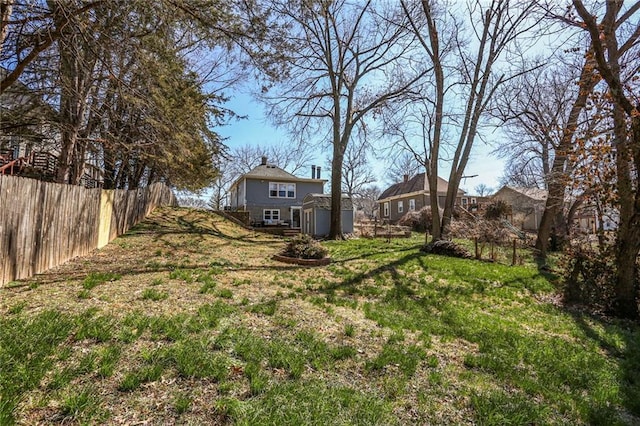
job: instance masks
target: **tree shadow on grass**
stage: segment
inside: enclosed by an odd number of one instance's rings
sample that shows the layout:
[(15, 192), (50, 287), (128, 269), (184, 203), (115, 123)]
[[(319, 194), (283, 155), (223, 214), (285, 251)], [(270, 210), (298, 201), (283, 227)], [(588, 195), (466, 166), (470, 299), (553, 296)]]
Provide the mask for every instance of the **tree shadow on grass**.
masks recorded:
[[(640, 323), (616, 319), (600, 318), (575, 310), (569, 310), (570, 315), (588, 339), (596, 343), (603, 353), (616, 362), (618, 369), (619, 391), (625, 413), (612, 413), (619, 415), (629, 424), (640, 424)], [(601, 407), (593, 407), (591, 415), (594, 419), (602, 418)], [(600, 326), (604, 330), (598, 331), (594, 325)]]
[(155, 240), (161, 239), (165, 236), (170, 235), (186, 235), (199, 237), (198, 240), (203, 240), (203, 236), (211, 236), (234, 241), (268, 243), (276, 243), (281, 242), (277, 239), (270, 239), (268, 238), (256, 239), (256, 234), (253, 234), (248, 231), (242, 235), (232, 235), (224, 232), (217, 226), (215, 222), (207, 221), (202, 217), (186, 218), (189, 213), (176, 217), (174, 222), (167, 222), (163, 224), (159, 221), (151, 219), (140, 223), (132, 228), (119, 238), (128, 238), (140, 235), (156, 235)]
[[(388, 254), (389, 252), (382, 251), (378, 250), (373, 250), (366, 252), (361, 252), (359, 255), (346, 258), (342, 258), (333, 260), (332, 264), (345, 264), (352, 261), (358, 260), (362, 260), (374, 257), (374, 256)], [(422, 245), (417, 245), (398, 249), (394, 249), (392, 253), (413, 252), (419, 249)]]
[[(419, 252), (414, 252), (415, 248), (411, 248), (402, 251), (407, 253), (401, 257), (393, 261), (381, 265), (365, 272), (359, 272), (340, 281), (332, 283), (323, 289), (327, 291), (334, 291), (340, 289), (347, 289), (361, 284), (366, 280), (375, 278), (387, 272), (389, 273), (394, 285), (405, 285), (402, 275), (399, 272), (399, 268), (407, 263), (425, 256)], [(367, 257), (365, 256), (342, 260), (341, 263), (351, 260), (361, 259)]]
[(103, 263), (104, 268), (96, 267), (101, 265), (94, 262), (93, 266), (90, 270), (82, 271), (58, 273), (47, 273), (39, 274), (29, 279), (14, 281), (10, 287), (5, 287), (4, 290), (14, 290), (22, 288), (28, 290), (35, 282), (38, 286), (43, 285), (74, 281), (81, 281), (86, 278), (88, 274), (93, 273), (107, 272), (117, 274), (121, 276), (120, 280), (125, 279), (129, 279), (141, 275), (153, 273), (170, 273), (177, 270), (186, 271), (201, 272), (205, 273), (215, 267), (222, 267), (224, 273), (247, 272), (266, 272), (270, 271), (279, 272), (292, 272), (309, 269), (308, 267), (299, 265), (287, 264), (252, 266), (232, 264), (227, 266), (221, 266), (210, 263), (196, 263), (185, 265), (186, 264), (169, 263), (159, 266), (141, 266), (136, 268), (122, 267), (114, 267), (111, 263), (107, 262)]

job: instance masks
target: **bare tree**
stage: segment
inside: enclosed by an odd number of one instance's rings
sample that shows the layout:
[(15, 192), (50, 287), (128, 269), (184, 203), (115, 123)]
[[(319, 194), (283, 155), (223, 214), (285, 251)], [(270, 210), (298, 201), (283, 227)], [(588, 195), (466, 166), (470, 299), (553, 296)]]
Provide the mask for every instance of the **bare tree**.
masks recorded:
[(376, 217), (378, 210), (378, 205), (377, 201), (380, 196), (382, 192), (378, 186), (374, 185), (370, 185), (363, 188), (358, 195), (354, 196), (353, 201), (354, 205), (358, 211), (362, 211), (367, 218), (372, 219)]
[[(640, 12), (640, 2), (635, 2), (624, 10), (622, 1), (607, 0), (600, 22), (596, 20), (597, 15), (587, 9), (581, 0), (573, 0), (573, 4), (582, 22), (575, 22), (589, 33), (593, 49), (593, 56), (598, 73), (606, 83), (613, 107), (613, 132), (615, 141), (617, 178), (616, 186), (619, 203), (620, 218), (616, 238), (616, 278), (615, 289), (616, 311), (619, 316), (635, 319), (639, 317), (638, 303), (637, 258), (640, 251), (640, 184), (637, 172), (640, 168), (640, 104), (635, 94), (624, 85), (623, 68), (629, 57), (637, 58), (640, 35), (640, 20), (637, 19)], [(636, 74), (639, 70), (635, 68), (631, 71)]]
[[(488, 3), (477, 1), (468, 3), (466, 20), (454, 18), (454, 8), (427, 0), (422, 0), (419, 6), (402, 2), (403, 8), (422, 47), (427, 61), (433, 71), (433, 86), (430, 95), (417, 100), (406, 108), (414, 110), (413, 116), (418, 128), (418, 143), (407, 138), (409, 148), (424, 155), (432, 211), (432, 238), (437, 241), (446, 233), (452, 216), (459, 186), (483, 118), (496, 91), (501, 85), (518, 75), (518, 71), (509, 71), (504, 64), (500, 70), (497, 65), (521, 37), (536, 24), (529, 19), (533, 9), (533, 3), (495, 0)], [(440, 219), (437, 192), (438, 162), (445, 159), (444, 144), (446, 126), (455, 126), (457, 135), (450, 139), (458, 140), (451, 145), (449, 183), (443, 213)], [(468, 42), (463, 39), (463, 22), (470, 26), (474, 39)], [(463, 101), (463, 109), (457, 112), (453, 106)], [(426, 20), (426, 28), (419, 24)]]
[(546, 188), (549, 194), (539, 228), (536, 245), (541, 257), (545, 257), (550, 235), (553, 228), (559, 242), (564, 239), (569, 229), (564, 207), (574, 165), (571, 159), (576, 137), (585, 137), (599, 121), (588, 118), (600, 116), (585, 109), (592, 91), (599, 80), (595, 73), (593, 60), (580, 58), (580, 65), (562, 62), (576, 51), (562, 52), (562, 58), (556, 56), (549, 59), (549, 65), (521, 75), (507, 84), (496, 97), (497, 112), (510, 139), (496, 150), (509, 159), (509, 170), (512, 175), (509, 179), (525, 183), (529, 186)]
[[(591, 40), (585, 54), (577, 82), (576, 90), (573, 95), (569, 97), (570, 103), (565, 103), (563, 120), (555, 126), (557, 138), (554, 147), (554, 154), (544, 180), (549, 194), (538, 231), (536, 246), (542, 258), (546, 257), (550, 237), (553, 227), (562, 239), (568, 231), (563, 212), (563, 208), (570, 180), (570, 173), (574, 166), (571, 160), (575, 151), (579, 147), (578, 141), (583, 140), (587, 137), (593, 137), (597, 130), (599, 118), (605, 115), (597, 111), (590, 113), (586, 111), (590, 98), (601, 79), (596, 59), (594, 42)], [(576, 22), (565, 8), (560, 8), (554, 3), (545, 6), (547, 16), (568, 24), (573, 28), (582, 31), (584, 23)], [(634, 4), (627, 13), (614, 22), (612, 31), (616, 31), (631, 17), (638, 6)], [(620, 46), (616, 54), (618, 57), (626, 54), (635, 44), (636, 35), (632, 35), (627, 42)], [(599, 24), (604, 26), (604, 21)]]
[[(546, 188), (554, 152), (561, 138), (561, 133), (567, 120), (567, 114), (578, 91), (575, 82), (578, 78), (581, 66), (567, 65), (562, 62), (568, 52), (563, 52), (562, 57), (555, 56), (541, 59), (548, 65), (523, 74), (502, 87), (494, 97), (495, 113), (507, 138), (504, 142), (498, 144), (493, 153), (506, 160), (510, 166), (507, 171), (516, 175), (505, 177), (509, 180), (518, 180), (523, 172), (528, 176), (526, 180), (532, 183), (528, 186)], [(524, 63), (522, 67), (529, 68)]]
[(376, 178), (369, 163), (368, 156), (368, 143), (364, 140), (354, 140), (347, 148), (345, 152), (343, 167), (343, 176), (342, 191), (353, 199), (361, 195), (365, 187), (370, 184), (376, 182)]
[(414, 36), (407, 31), (406, 19), (389, 4), (370, 1), (358, 2), (341, 0), (330, 2), (274, 2), (282, 18), (290, 28), (289, 41), (296, 48), (289, 58), (289, 71), (284, 81), (263, 97), (272, 107), (272, 117), (277, 123), (290, 125), (292, 131), (303, 139), (311, 135), (317, 139), (325, 136), (332, 150), (331, 201), (331, 220), (329, 238), (342, 238), (341, 215), (341, 190), (345, 154), (355, 130), (372, 123), (366, 120), (385, 108), (388, 104), (405, 95), (424, 76), (424, 68), (417, 63), (412, 63), (409, 53), (414, 47)]
[(247, 144), (229, 149), (228, 157), (230, 174), (231, 173), (237, 177), (249, 171), (260, 164), (262, 157), (266, 157), (270, 164), (274, 164), (279, 167), (293, 174), (299, 173), (310, 165), (313, 160), (313, 152), (306, 144), (302, 144), (295, 146), (283, 143), (268, 145), (253, 145)]
[(397, 149), (402, 147), (394, 146), (389, 152), (392, 156), (387, 168), (385, 179), (391, 184), (402, 182), (405, 176), (412, 177), (420, 172), (424, 167), (424, 160), (422, 156), (418, 158), (410, 151), (403, 149)]
[(477, 195), (481, 197), (483, 197), (489, 195), (493, 192), (493, 188), (490, 187), (483, 183), (479, 183), (474, 189)]
[(237, 175), (231, 171), (234, 169), (231, 158), (223, 152), (215, 159), (215, 166), (218, 170), (218, 174), (212, 186), (212, 195), (209, 202), (209, 206), (214, 210), (222, 210), (224, 207), (227, 200), (230, 185), (237, 179)]

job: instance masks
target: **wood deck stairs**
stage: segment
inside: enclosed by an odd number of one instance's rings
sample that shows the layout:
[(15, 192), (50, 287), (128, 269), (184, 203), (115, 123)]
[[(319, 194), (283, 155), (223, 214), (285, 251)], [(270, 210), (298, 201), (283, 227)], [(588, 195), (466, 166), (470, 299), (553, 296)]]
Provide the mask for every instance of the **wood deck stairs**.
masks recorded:
[(286, 228), (288, 229), (283, 229), (283, 235), (286, 237), (292, 237), (297, 235), (301, 233), (301, 229), (299, 228)]

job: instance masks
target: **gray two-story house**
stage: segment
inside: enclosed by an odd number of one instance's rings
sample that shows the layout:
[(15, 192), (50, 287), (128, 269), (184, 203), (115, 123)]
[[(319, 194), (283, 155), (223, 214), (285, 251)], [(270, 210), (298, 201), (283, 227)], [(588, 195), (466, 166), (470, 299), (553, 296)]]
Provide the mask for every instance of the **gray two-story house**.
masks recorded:
[(323, 193), (324, 184), (328, 181), (320, 178), (320, 167), (312, 166), (312, 178), (300, 178), (272, 164), (268, 164), (266, 157), (262, 157), (261, 164), (239, 178), (233, 183), (230, 189), (230, 206), (232, 210), (243, 210), (249, 212), (251, 223), (255, 225), (288, 225), (293, 228), (301, 228), (303, 198), (309, 193)]

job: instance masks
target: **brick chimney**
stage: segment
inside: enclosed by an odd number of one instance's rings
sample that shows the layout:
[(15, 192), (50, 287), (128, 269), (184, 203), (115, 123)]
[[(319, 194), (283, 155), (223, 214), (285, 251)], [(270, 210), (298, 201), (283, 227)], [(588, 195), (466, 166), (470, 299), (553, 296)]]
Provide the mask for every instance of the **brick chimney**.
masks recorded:
[(262, 156), (261, 159), (261, 165), (267, 165), (267, 160), (268, 160), (267, 156)]
[(321, 177), (321, 168), (319, 165), (316, 170), (317, 170), (317, 179), (320, 179)]
[(409, 178), (409, 175), (408, 174), (404, 174), (403, 177), (403, 179), (404, 183), (408, 182)]
[(314, 179), (315, 179), (316, 171), (316, 167), (317, 166), (313, 165), (311, 167), (311, 178)]

